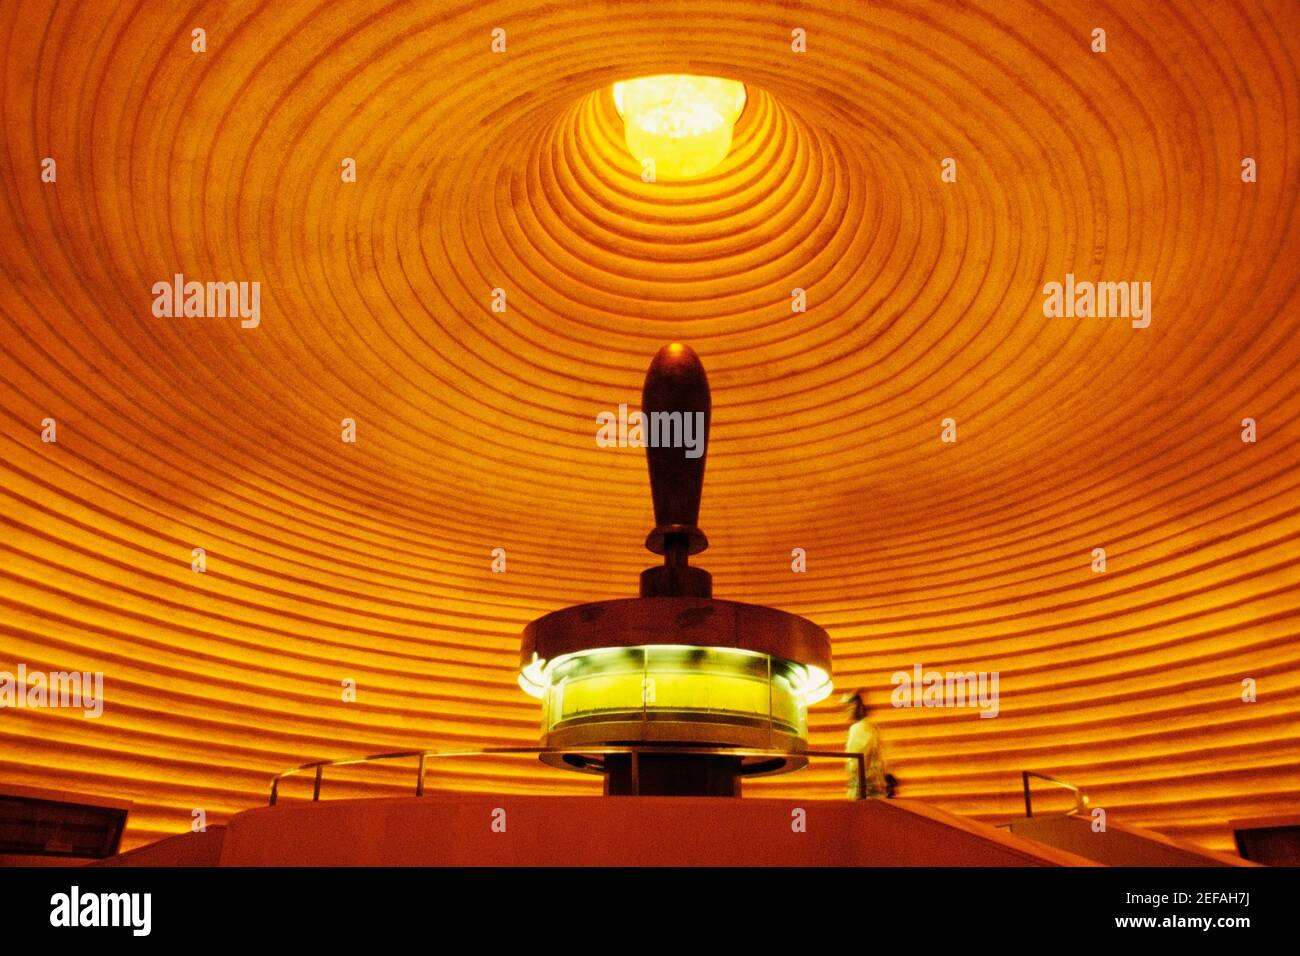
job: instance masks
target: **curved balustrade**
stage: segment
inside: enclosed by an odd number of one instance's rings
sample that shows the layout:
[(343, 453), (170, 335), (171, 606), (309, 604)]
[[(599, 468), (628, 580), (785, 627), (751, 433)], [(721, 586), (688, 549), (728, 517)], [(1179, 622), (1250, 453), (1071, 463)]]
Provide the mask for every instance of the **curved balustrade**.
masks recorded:
[(631, 754), (632, 764), (633, 796), (638, 790), (640, 756), (646, 753), (664, 754), (720, 755), (739, 757), (749, 762), (744, 776), (756, 776), (779, 771), (788, 759), (801, 760), (809, 757), (851, 759), (857, 762), (858, 794), (866, 791), (864, 754), (832, 751), (795, 751), (726, 747), (595, 746), (576, 748), (516, 747), (497, 747), (472, 750), (426, 750), (404, 751), (307, 763), (278, 774), (271, 783), (269, 806), (277, 806), (280, 781), (310, 771), (314, 773), (312, 800), (319, 801), (325, 768), (400, 759), (418, 758), (415, 796), (423, 796), (425, 773), (428, 757), (443, 758), (519, 754), (536, 754), (543, 762), (553, 765), (564, 760), (571, 768), (603, 773), (601, 757), (613, 754)]

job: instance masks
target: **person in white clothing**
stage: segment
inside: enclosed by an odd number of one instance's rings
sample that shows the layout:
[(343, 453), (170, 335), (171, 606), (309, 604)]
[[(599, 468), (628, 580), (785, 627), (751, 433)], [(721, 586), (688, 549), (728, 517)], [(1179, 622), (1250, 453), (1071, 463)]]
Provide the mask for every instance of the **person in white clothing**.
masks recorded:
[(878, 730), (870, 720), (865, 690), (860, 689), (841, 697), (846, 711), (852, 722), (848, 734), (845, 750), (849, 753), (862, 753), (865, 757), (865, 793), (859, 793), (858, 760), (846, 759), (847, 791), (850, 799), (892, 796), (891, 777), (885, 772), (881, 740)]

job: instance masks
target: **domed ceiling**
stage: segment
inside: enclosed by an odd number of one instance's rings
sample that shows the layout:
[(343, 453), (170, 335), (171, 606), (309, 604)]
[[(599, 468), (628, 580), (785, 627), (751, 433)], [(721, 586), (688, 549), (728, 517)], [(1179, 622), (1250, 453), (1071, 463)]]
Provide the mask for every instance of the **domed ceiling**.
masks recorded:
[[(264, 802), (272, 775), (307, 760), (408, 749), (532, 745), (540, 708), (516, 686), (519, 636), (527, 621), (567, 604), (634, 595), (652, 517), (643, 452), (597, 446), (597, 414), (638, 403), (646, 365), (665, 342), (689, 342), (707, 365), (715, 408), (701, 519), (717, 596), (771, 605), (809, 617), (831, 632), (837, 688), (868, 687), (900, 794), (995, 823), (1021, 811), (1020, 770), (1039, 770), (1081, 785), (1112, 818), (1228, 849), (1228, 820), (1291, 810), (1300, 781), (1300, 411), (1297, 186), (1300, 8), (1292, 2), (1147, 6), (1020, 2), (458, 4), (390, 3), (60, 4), (13, 0), (0, 13), (0, 183), (0, 671), (103, 671), (103, 715), (19, 706), (0, 713), (0, 781), (134, 800), (128, 847)], [(609, 90), (616, 79), (677, 72), (742, 79), (749, 96), (726, 161), (699, 179), (644, 183)], [(594, 793), (599, 781), (504, 755), (429, 762), (429, 788)], [(999, 710), (889, 707), (895, 672), (997, 671)], [(260, 283), (257, 319), (159, 315), (154, 288), (182, 281)], [(1047, 285), (1070, 282), (1151, 283), (1142, 310), (1113, 318), (1045, 315)], [(829, 798), (843, 793), (843, 766), (826, 762), (752, 786), (754, 794)], [(811, 711), (813, 745), (838, 749), (845, 729), (833, 699)]]

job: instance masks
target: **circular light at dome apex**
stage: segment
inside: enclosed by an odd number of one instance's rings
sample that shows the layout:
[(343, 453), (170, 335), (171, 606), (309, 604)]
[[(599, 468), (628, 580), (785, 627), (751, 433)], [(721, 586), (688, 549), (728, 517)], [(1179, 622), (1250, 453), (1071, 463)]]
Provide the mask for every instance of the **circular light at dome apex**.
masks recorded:
[(733, 128), (746, 103), (745, 84), (735, 80), (686, 74), (665, 74), (617, 82), (613, 86), (613, 99), (625, 126), (625, 140), (628, 150), (646, 171), (652, 171), (655, 179), (684, 179), (703, 175), (721, 163), (730, 149)]

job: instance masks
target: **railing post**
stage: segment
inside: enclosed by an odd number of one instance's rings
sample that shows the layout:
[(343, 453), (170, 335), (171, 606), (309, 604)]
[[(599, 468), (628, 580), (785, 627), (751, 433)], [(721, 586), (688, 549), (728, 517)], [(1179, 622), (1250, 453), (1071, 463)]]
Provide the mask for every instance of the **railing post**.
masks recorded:
[(271, 787), (269, 806), (276, 806), (278, 798), (278, 789), (279, 777), (276, 777), (273, 781)]
[(423, 797), (424, 786), (425, 766), (426, 754), (421, 753), (419, 758), (418, 773), (418, 777), (416, 791), (416, 797)]
[(865, 799), (866, 784), (865, 761), (865, 753), (859, 751), (856, 755), (857, 761), (858, 795), (858, 799)]
[(1029, 772), (1022, 771), (1022, 778), (1026, 818), (1032, 817), (1032, 811), (1030, 785), (1029, 780), (1030, 776)]
[(640, 751), (638, 747), (633, 747), (631, 751), (631, 766), (632, 788), (633, 795), (639, 796), (639, 759)]
[(323, 765), (317, 765), (315, 775), (312, 801), (319, 801), (323, 772)]

